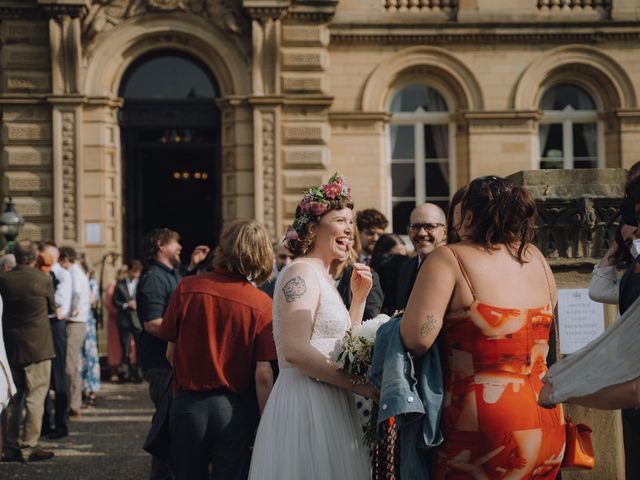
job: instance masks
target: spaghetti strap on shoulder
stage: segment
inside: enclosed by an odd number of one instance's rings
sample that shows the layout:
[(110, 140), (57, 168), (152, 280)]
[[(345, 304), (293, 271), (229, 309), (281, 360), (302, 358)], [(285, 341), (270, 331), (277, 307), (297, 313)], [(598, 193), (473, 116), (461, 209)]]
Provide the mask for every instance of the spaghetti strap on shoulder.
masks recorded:
[(445, 247), (453, 254), (458, 264), (460, 269), (473, 297), (474, 301), (477, 300), (477, 296), (466, 270), (460, 258), (453, 248), (447, 245)]

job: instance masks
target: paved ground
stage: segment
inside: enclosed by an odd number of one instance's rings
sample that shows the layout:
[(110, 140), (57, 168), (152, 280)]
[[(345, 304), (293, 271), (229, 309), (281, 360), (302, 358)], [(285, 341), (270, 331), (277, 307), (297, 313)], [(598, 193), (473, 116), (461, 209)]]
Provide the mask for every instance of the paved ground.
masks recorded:
[(98, 395), (97, 406), (89, 410), (83, 410), (83, 417), (76, 421), (70, 422), (70, 435), (66, 438), (54, 441), (42, 440), (41, 447), (55, 452), (55, 457), (50, 460), (25, 464), (0, 462), (0, 479), (57, 480), (148, 479), (150, 456), (141, 448), (149, 426), (153, 408), (148, 396), (148, 384), (121, 384), (103, 383), (101, 391)]

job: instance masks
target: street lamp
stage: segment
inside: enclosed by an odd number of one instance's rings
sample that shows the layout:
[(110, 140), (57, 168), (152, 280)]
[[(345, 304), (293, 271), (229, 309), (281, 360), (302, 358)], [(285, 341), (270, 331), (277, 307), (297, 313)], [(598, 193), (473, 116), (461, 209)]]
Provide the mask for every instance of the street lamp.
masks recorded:
[(4, 212), (0, 216), (0, 232), (5, 238), (10, 246), (17, 236), (21, 227), (24, 223), (23, 217), (15, 210), (15, 206), (12, 201), (12, 197), (8, 197), (8, 200), (5, 206)]

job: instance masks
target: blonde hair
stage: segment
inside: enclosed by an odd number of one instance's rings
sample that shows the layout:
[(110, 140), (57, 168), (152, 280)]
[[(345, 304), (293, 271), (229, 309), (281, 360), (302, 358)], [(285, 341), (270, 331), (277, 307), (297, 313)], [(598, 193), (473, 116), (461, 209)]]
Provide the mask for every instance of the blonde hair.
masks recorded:
[(222, 232), (213, 262), (215, 268), (225, 268), (230, 271), (235, 271), (259, 284), (269, 279), (273, 268), (274, 256), (269, 234), (264, 226), (254, 221), (238, 220), (232, 223)]

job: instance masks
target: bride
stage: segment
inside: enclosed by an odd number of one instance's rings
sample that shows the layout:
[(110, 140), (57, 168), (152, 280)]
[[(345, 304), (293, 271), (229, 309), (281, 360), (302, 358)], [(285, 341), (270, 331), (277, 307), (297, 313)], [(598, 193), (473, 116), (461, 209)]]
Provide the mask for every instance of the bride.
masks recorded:
[(249, 478), (253, 480), (288, 480), (369, 479), (367, 451), (361, 442), (361, 432), (352, 392), (367, 397), (376, 397), (373, 386), (336, 369), (330, 359), (338, 341), (351, 326), (360, 322), (372, 282), (370, 268), (356, 263), (351, 283), (353, 298), (350, 310), (346, 310), (329, 273), (331, 262), (348, 256), (354, 236), (350, 190), (342, 177), (334, 175), (327, 184), (310, 188), (297, 208), (294, 223), (288, 232), (289, 248), (297, 258), (278, 275), (273, 302), (273, 332), (279, 361), (280, 373), (267, 402), (258, 430), (253, 452)]

